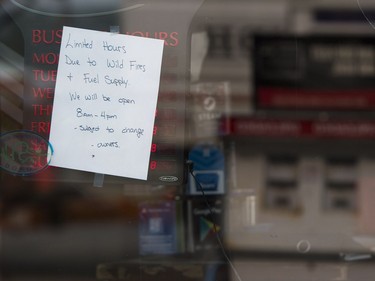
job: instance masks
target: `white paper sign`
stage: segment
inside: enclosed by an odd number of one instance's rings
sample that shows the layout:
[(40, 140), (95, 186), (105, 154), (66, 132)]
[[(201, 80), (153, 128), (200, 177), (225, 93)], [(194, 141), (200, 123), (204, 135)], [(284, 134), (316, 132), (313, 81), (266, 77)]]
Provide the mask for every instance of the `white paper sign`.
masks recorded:
[(159, 86), (164, 41), (160, 40), (68, 27), (64, 27), (63, 31), (56, 83), (51, 125), (50, 142), (54, 150), (50, 165), (60, 167), (146, 180), (147, 176)]

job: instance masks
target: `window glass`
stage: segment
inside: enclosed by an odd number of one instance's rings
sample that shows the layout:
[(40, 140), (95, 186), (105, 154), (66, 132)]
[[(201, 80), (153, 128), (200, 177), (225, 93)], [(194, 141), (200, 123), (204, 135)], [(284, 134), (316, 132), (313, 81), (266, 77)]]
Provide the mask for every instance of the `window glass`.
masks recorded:
[(375, 5), (369, 1), (329, 0), (324, 1), (248, 0), (128, 0), (68, 0), (0, 0), (0, 147), (1, 151), (0, 188), (0, 280), (31, 280), (224, 280), (370, 280), (373, 275), (372, 263), (375, 246), (374, 204), (375, 166), (374, 142), (375, 138), (375, 56), (374, 31)]

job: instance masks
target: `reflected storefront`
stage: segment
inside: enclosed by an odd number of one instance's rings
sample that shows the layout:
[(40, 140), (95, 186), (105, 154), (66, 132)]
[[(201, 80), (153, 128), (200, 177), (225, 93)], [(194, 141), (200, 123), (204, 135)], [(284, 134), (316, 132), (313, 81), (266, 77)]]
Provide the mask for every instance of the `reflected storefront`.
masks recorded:
[(372, 280), (375, 243), (374, 207), (375, 131), (375, 50), (373, 20), (375, 6), (367, 1), (270, 1), (174, 0), (48, 1), (0, 0), (0, 91), (1, 95), (0, 278), (6, 280), (286, 280)]

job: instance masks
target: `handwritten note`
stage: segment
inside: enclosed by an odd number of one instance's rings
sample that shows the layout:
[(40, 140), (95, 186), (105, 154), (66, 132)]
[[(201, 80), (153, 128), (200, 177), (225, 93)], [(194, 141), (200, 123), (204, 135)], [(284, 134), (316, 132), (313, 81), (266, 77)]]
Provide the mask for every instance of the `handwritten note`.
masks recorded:
[(150, 155), (159, 85), (164, 41), (160, 40), (68, 27), (64, 27), (63, 31), (53, 107), (51, 126), (50, 141), (55, 152), (50, 165), (60, 167), (105, 174), (146, 180)]

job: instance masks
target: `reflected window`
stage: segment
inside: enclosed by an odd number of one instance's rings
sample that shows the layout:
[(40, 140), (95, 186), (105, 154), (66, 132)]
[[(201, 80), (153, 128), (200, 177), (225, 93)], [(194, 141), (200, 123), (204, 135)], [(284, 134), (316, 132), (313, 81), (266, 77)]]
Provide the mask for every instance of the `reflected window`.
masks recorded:
[(330, 211), (355, 211), (357, 207), (356, 205), (357, 193), (357, 171), (358, 167), (357, 163), (357, 159), (353, 158), (328, 158), (326, 161), (326, 173), (324, 194), (324, 198), (323, 202), (325, 210)]
[(297, 210), (299, 206), (298, 193), (298, 159), (293, 156), (271, 156), (267, 158), (266, 177), (265, 200), (265, 205), (267, 209), (274, 210), (280, 210), (293, 211)]

